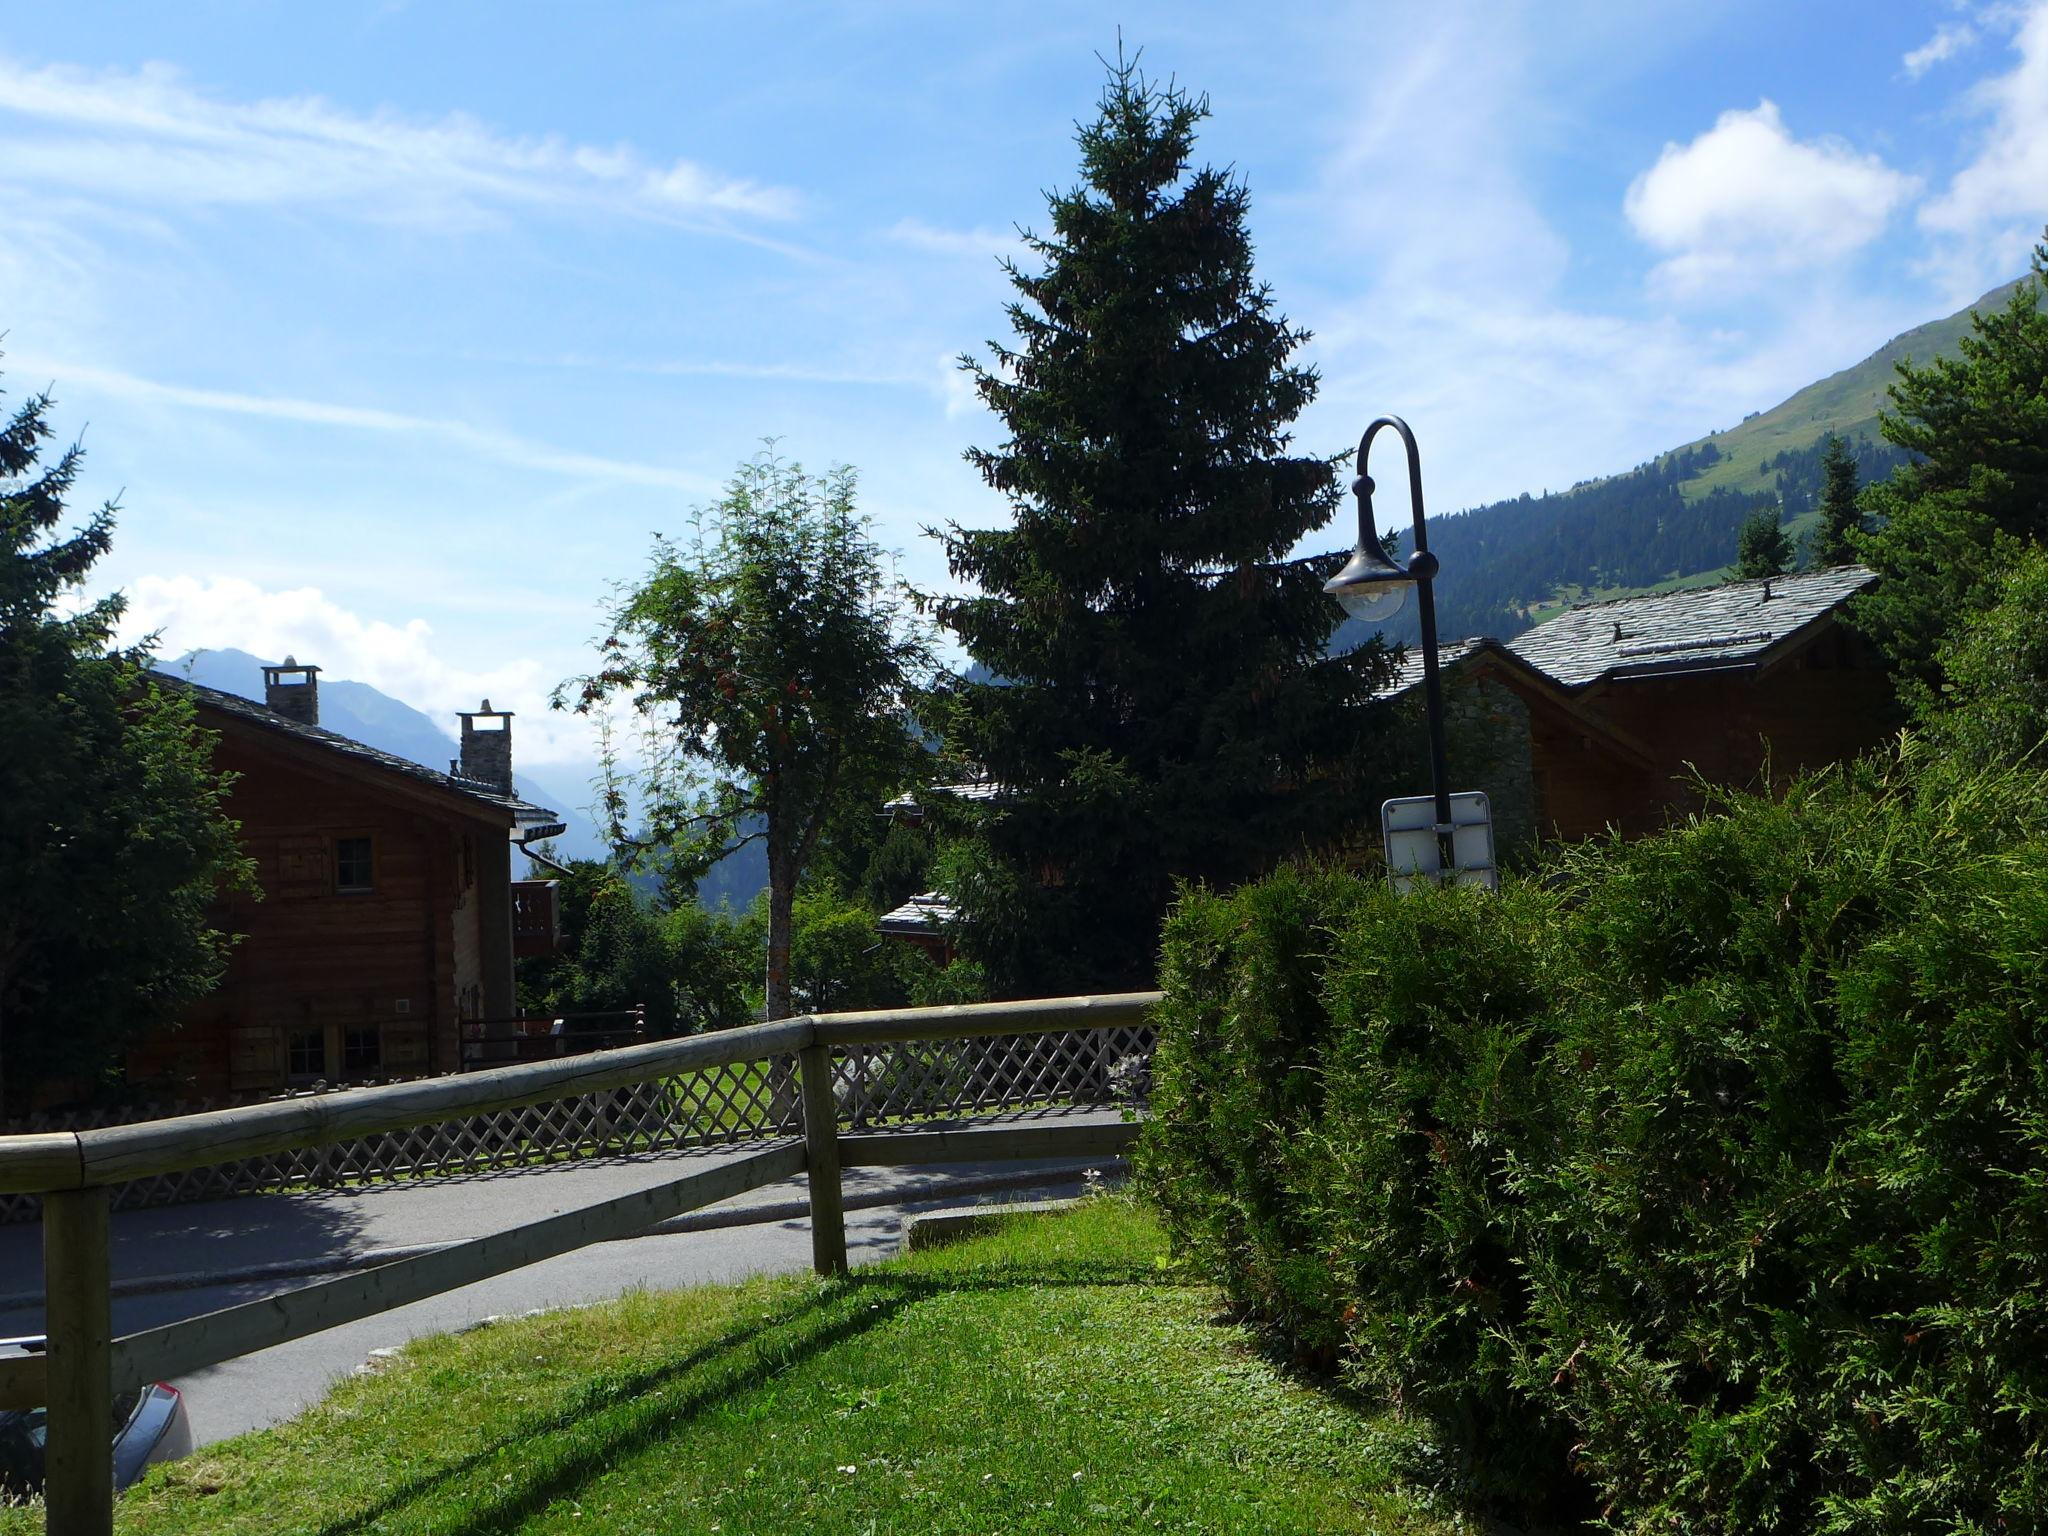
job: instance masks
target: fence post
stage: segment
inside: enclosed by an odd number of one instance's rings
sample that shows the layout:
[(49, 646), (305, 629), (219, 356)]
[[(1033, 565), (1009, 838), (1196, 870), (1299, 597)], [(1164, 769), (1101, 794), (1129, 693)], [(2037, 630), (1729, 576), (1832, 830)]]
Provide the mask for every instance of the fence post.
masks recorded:
[(814, 1269), (821, 1276), (845, 1273), (847, 1266), (843, 1203), (831, 1047), (813, 1044), (799, 1052), (804, 1129), (807, 1153), (807, 1173), (813, 1230)]
[(56, 1536), (110, 1536), (113, 1520), (111, 1350), (112, 1337), (109, 1262), (109, 1190), (100, 1186), (44, 1194), (42, 1214), (47, 1338), (46, 1530)]

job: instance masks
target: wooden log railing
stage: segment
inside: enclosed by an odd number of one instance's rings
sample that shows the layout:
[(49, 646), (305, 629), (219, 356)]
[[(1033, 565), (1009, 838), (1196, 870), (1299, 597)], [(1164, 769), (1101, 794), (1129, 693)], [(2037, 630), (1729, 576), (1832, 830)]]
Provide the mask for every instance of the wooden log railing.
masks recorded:
[[(847, 1268), (841, 1169), (964, 1161), (1117, 1155), (1128, 1148), (1138, 1128), (1130, 1122), (839, 1134), (832, 1053), (886, 1043), (1086, 1030), (1141, 1022), (1160, 994), (1148, 992), (948, 1007), (815, 1015), (565, 1058), (107, 1128), (0, 1138), (0, 1193), (38, 1194), (43, 1207), (47, 1350), (0, 1362), (0, 1409), (46, 1406), (46, 1531), (66, 1536), (104, 1536), (112, 1531), (110, 1404), (119, 1390), (209, 1366), (645, 1229), (684, 1213), (804, 1172), (809, 1186), (815, 1269), (826, 1276)], [(795, 1058), (804, 1137), (761, 1144), (659, 1185), (495, 1233), (118, 1338), (111, 1323), (109, 1188), (128, 1180), (294, 1150), (751, 1062)]]

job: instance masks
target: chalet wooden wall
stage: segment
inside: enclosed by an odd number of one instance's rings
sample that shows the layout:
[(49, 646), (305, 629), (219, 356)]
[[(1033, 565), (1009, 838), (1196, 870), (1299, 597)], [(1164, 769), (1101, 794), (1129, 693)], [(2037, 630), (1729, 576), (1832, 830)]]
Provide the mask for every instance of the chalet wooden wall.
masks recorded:
[(1586, 709), (1655, 751), (1659, 766), (1649, 773), (1630, 774), (1613, 763), (1574, 773), (1569, 748), (1553, 745), (1547, 763), (1538, 751), (1549, 813), (1561, 828), (1571, 823), (1589, 835), (1611, 820), (1627, 835), (1645, 835), (1700, 804), (1687, 770), (1691, 764), (1712, 783), (1755, 788), (1781, 785), (1803, 772), (1852, 758), (1885, 740), (1899, 725), (1892, 683), (1862, 640), (1832, 624), (1803, 647), (1759, 671), (1701, 672), (1609, 680), (1579, 696)]
[[(456, 1069), (460, 1019), (481, 1012), (486, 994), (479, 877), (507, 830), (481, 803), (471, 815), (457, 796), (387, 783), (389, 771), (355, 765), (338, 752), (331, 768), (300, 750), (276, 749), (247, 726), (223, 731), (216, 762), (240, 776), (230, 799), (264, 899), (237, 898), (221, 912), (223, 926), (242, 934), (221, 989), (188, 1012), (180, 1029), (145, 1042), (130, 1055), (130, 1080), (160, 1082), (173, 1091), (204, 1097), (280, 1088), (295, 1080), (399, 1077)], [(369, 837), (374, 871), (367, 891), (336, 890), (336, 840)], [(317, 1044), (318, 1074), (290, 1055), (294, 1037)], [(350, 1059), (373, 1042), (375, 1062)]]

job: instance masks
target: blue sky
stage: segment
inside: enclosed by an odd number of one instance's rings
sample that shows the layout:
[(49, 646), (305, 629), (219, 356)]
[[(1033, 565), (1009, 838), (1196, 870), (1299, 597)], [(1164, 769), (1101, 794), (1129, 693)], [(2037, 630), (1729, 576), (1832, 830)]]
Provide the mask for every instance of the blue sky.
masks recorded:
[(951, 360), (1003, 331), (1000, 257), (1076, 172), (1073, 122), (1090, 114), (1119, 25), (1148, 68), (1211, 96), (1200, 152), (1248, 181), (1260, 268), (1325, 379), (1299, 440), (1335, 452), (1382, 410), (1415, 424), (1433, 511), (1573, 483), (1731, 423), (2020, 271), (2048, 215), (2048, 0), (1983, 5), (1934, 0), (1774, 3), (1082, 4), (100, 4), (6, 5), (0, 35), (0, 386), (56, 390), (58, 430), (89, 448), (81, 503), (120, 493), (125, 509), (104, 575), (169, 652), (220, 644), (317, 661), (442, 716), (484, 694), (519, 712), (521, 765), (574, 783), (591, 751), (580, 723), (545, 714), (546, 689), (585, 665), (608, 583), (642, 569), (651, 532), (676, 529), (768, 435), (807, 465), (855, 464), (865, 505), (919, 583), (945, 580), (925, 524), (1003, 517), (960, 453), (998, 439)]

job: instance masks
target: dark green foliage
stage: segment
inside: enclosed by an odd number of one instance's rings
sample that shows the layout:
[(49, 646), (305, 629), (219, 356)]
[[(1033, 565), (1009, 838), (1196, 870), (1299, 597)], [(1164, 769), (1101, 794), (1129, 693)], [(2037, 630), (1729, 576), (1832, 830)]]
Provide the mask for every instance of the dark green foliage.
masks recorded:
[(2048, 753), (2048, 548), (2037, 546), (2018, 554), (1999, 580), (1991, 607), (1970, 616), (1947, 637), (1937, 660), (1946, 679), (1943, 694), (1923, 696), (1924, 722), (1931, 736), (1971, 762), (1987, 766), (2033, 758), (2038, 765)]
[[(759, 838), (766, 848), (769, 898), (764, 989), (768, 1018), (789, 1013), (790, 910), (799, 882), (828, 825), (849, 806), (873, 807), (917, 773), (925, 756), (910, 726), (909, 699), (931, 664), (925, 638), (855, 502), (850, 468), (811, 478), (800, 467), (766, 453), (741, 467), (720, 504), (702, 511), (687, 549), (658, 538), (647, 577), (621, 590), (597, 673), (562, 684), (553, 703), (588, 713), (616, 700), (630, 703), (645, 726), (644, 769), (633, 779), (614, 777), (608, 755), (606, 801), (615, 846), (675, 864), (691, 879), (739, 845)], [(637, 815), (651, 831), (629, 835)]]
[(1346, 874), (1291, 868), (1226, 897), (1198, 891), (1183, 897), (1167, 933), (1152, 1118), (1139, 1157), (1140, 1176), (1167, 1212), (1175, 1235), (1249, 1312), (1275, 1327), (1301, 1357), (1339, 1365), (1364, 1388), (1435, 1418), (1464, 1452), (1467, 1486), (1508, 1498), (1557, 1474), (1567, 1441), (1513, 1387), (1511, 1345), (1528, 1305), (1516, 1258), (1521, 1217), (1502, 1187), (1509, 1140), (1536, 1135), (1543, 1107), (1532, 1094), (1532, 1072), (1543, 1046), (1545, 955), (1555, 898), (1534, 885), (1515, 885), (1500, 903), (1472, 890), (1433, 891), (1406, 901)]
[(2014, 545), (2048, 540), (2048, 310), (2042, 307), (2043, 278), (2048, 276), (2048, 246), (2035, 252), (2033, 278), (2020, 284), (2003, 309), (1973, 316), (1973, 334), (1961, 340), (1962, 355), (1921, 368), (1902, 363), (1881, 428), (1887, 439), (1919, 458), (1863, 499), (1875, 527), (1856, 542), (1858, 552), (1886, 578), (1851, 610), (1857, 621), (1882, 645), (1905, 680), (1922, 688), (1939, 690), (1943, 677), (1936, 653), (1949, 628), (1966, 613), (1991, 601), (1991, 586)]
[(1732, 579), (1747, 580), (1780, 575), (1790, 568), (1794, 553), (1791, 539), (1780, 522), (1780, 508), (1774, 503), (1759, 507), (1744, 522), (1738, 532)]
[(1820, 525), (1812, 535), (1808, 564), (1815, 567), (1834, 567), (1852, 563), (1856, 557), (1855, 540), (1868, 530), (1858, 503), (1859, 473), (1855, 456), (1840, 438), (1830, 433), (1825, 442), (1822, 465), (1824, 479), (1820, 495)]
[(710, 912), (687, 900), (666, 912), (649, 903), (625, 878), (600, 861), (573, 861), (558, 886), (563, 936), (562, 953), (518, 962), (521, 1011), (532, 1016), (644, 1008), (648, 1031), (657, 1038), (748, 1023), (761, 968), (761, 931), (726, 912)]
[(923, 957), (906, 945), (883, 939), (877, 930), (878, 911), (864, 903), (821, 890), (799, 893), (794, 909), (791, 973), (793, 1003), (800, 1012), (842, 1011), (900, 1006), (909, 1000), (908, 974), (924, 967)]
[[(880, 803), (847, 801), (826, 828), (806, 877), (806, 887), (829, 890), (841, 896), (863, 902), (878, 913), (892, 910), (911, 896), (930, 890), (935, 853), (932, 829), (882, 813)], [(899, 790), (920, 788), (923, 776), (898, 785)]]
[(1051, 233), (1027, 238), (1038, 270), (1012, 267), (1014, 348), (992, 343), (993, 364), (963, 363), (1009, 437), (968, 457), (1013, 507), (1009, 527), (943, 533), (951, 571), (979, 591), (941, 604), (941, 617), (989, 676), (959, 679), (939, 712), (948, 745), (1014, 794), (964, 830), (979, 844), (970, 879), (948, 888), (967, 916), (963, 937), (1001, 990), (1040, 992), (1139, 979), (1149, 973), (1159, 920), (1178, 876), (1240, 879), (1333, 824), (1366, 722), (1361, 702), (1386, 669), (1377, 645), (1332, 663), (1323, 654), (1339, 612), (1319, 591), (1328, 562), (1290, 560), (1295, 544), (1331, 517), (1337, 496), (1331, 461), (1291, 453), (1289, 425), (1316, 392), (1315, 373), (1289, 361), (1306, 336), (1286, 323), (1253, 273), (1245, 188), (1223, 171), (1189, 165), (1204, 103), (1113, 65), (1097, 117), (1080, 131), (1084, 184), (1049, 199)]
[(254, 889), (224, 805), (230, 781), (212, 768), (213, 737), (197, 729), (189, 700), (150, 679), (148, 646), (120, 649), (112, 639), (124, 605), (117, 595), (64, 614), (60, 609), (110, 544), (115, 508), (110, 504), (67, 532), (64, 507), (82, 458), (76, 445), (41, 466), (50, 400), (46, 395), (28, 399), (0, 428), (0, 1074), (0, 1112), (17, 1112), (54, 1087), (97, 1093), (116, 1086), (123, 1048), (140, 1034), (173, 1023), (184, 1005), (217, 985), (232, 941), (212, 925), (219, 895)]
[(1575, 1471), (1619, 1530), (1713, 1532), (2041, 1532), (2048, 1524), (2048, 775), (2029, 768), (1979, 770), (1910, 740), (1898, 755), (1798, 782), (1778, 801), (1734, 794), (1661, 838), (1584, 848), (1494, 905), (1447, 892), (1409, 901), (1340, 877), (1287, 874), (1227, 898), (1191, 897), (1170, 925), (1158, 1106), (1141, 1165), (1181, 1241), (1243, 1301), (1312, 1352), (1338, 1346), (1352, 1374), (1427, 1414), (1469, 1455), (1478, 1488), (1540, 1502)]

